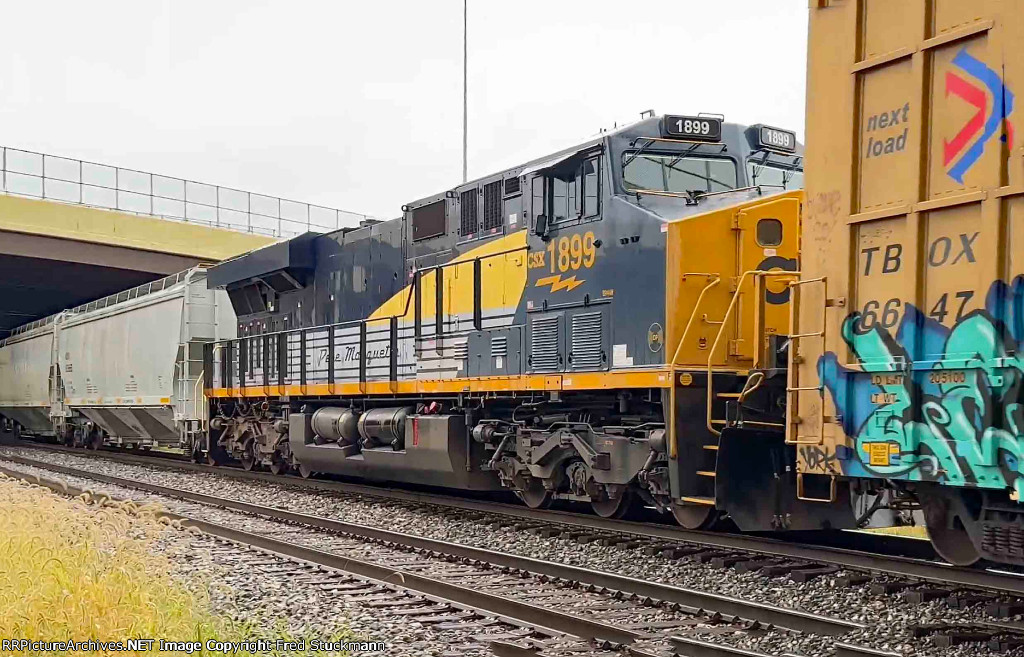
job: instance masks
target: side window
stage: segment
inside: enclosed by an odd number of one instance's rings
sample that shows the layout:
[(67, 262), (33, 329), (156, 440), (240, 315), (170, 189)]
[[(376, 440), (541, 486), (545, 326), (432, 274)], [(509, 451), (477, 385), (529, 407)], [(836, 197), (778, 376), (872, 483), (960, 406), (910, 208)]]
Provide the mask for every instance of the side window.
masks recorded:
[(532, 180), (532, 197), (531, 212), (535, 226), (536, 224), (536, 218), (545, 213), (544, 203), (545, 201), (545, 177), (537, 175)]
[(584, 161), (583, 166), (584, 217), (589, 217), (598, 216), (600, 209), (600, 160), (597, 156)]
[(569, 192), (569, 185), (566, 181), (556, 177), (549, 178), (552, 191), (551, 194), (551, 212), (550, 221), (554, 223), (566, 221), (568, 217), (567, 204)]

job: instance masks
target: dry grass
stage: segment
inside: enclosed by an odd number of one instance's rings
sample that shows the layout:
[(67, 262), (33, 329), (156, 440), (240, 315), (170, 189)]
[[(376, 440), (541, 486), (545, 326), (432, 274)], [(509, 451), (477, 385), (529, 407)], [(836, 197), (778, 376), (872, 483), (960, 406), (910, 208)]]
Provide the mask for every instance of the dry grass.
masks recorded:
[[(168, 530), (166, 519), (157, 518), (155, 509), (87, 494), (75, 499), (61, 497), (44, 488), (0, 476), (0, 637), (49, 641), (117, 641), (132, 638), (152, 638), (178, 641), (239, 640), (256, 637), (272, 639), (288, 634), (280, 630), (268, 637), (251, 624), (235, 623), (211, 613), (204, 586), (186, 586), (172, 576), (172, 562), (148, 548), (161, 531)], [(121, 652), (80, 652), (72, 654), (118, 655), (133, 654)], [(32, 652), (36, 655), (70, 654), (61, 652)], [(192, 655), (221, 654), (202, 651)]]

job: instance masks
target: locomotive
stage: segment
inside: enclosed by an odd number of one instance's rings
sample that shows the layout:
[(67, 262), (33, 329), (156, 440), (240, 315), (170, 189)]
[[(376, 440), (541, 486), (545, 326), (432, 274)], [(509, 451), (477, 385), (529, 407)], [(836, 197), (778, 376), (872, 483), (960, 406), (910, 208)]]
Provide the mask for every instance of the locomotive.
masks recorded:
[(215, 266), (207, 273), (210, 286), (226, 290), (238, 320), (237, 337), (207, 344), (203, 369), (211, 416), (200, 435), (209, 442), (189, 446), (216, 462), (230, 456), (249, 468), (263, 465), (278, 473), (295, 467), (304, 477), (319, 472), (474, 490), (510, 489), (532, 508), (560, 499), (589, 503), (598, 515), (618, 518), (637, 502), (671, 513), (686, 527), (704, 527), (726, 512), (742, 529), (853, 527), (856, 521), (849, 498), (827, 507), (796, 498), (795, 454), (783, 437), (790, 282), (798, 266), (803, 151), (792, 132), (763, 125), (741, 126), (714, 116), (652, 116), (563, 151), (409, 203), (397, 219), (282, 241)]

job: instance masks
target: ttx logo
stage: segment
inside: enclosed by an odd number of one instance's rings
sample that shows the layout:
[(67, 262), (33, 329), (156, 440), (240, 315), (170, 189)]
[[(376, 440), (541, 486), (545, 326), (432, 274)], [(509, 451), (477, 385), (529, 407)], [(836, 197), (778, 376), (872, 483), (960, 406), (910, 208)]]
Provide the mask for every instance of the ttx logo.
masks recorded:
[(1000, 134), (1001, 139), (1013, 143), (1013, 127), (1007, 117), (1013, 112), (1014, 95), (1006, 88), (1000, 75), (985, 64), (968, 53), (965, 47), (952, 59), (952, 65), (969, 77), (965, 77), (955, 70), (947, 71), (945, 77), (945, 96), (954, 95), (974, 107), (976, 111), (951, 140), (943, 139), (943, 159), (948, 175), (959, 183), (963, 183), (963, 177), (979, 160), (987, 143), (996, 135), (1005, 119), (1005, 133)]

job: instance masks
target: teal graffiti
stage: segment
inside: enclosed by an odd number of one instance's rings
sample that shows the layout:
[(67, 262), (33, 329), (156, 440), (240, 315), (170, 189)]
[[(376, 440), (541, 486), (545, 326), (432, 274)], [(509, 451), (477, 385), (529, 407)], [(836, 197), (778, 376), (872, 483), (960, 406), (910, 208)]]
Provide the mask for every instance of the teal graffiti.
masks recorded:
[(833, 351), (825, 353), (818, 361), (819, 376), (835, 404), (840, 422), (854, 447), (841, 447), (836, 453), (841, 470), (848, 476), (893, 478), (914, 481), (934, 481), (953, 486), (1011, 489), (1024, 494), (1024, 392), (1021, 384), (1024, 379), (1024, 277), (1017, 277), (1010, 285), (998, 280), (990, 287), (984, 308), (969, 313), (947, 328), (908, 303), (895, 334), (876, 325), (863, 330), (859, 313), (850, 314), (843, 323), (842, 336), (859, 362), (860, 368), (844, 368)]

